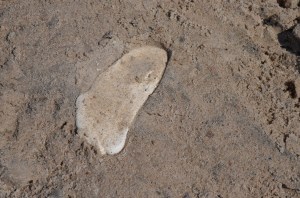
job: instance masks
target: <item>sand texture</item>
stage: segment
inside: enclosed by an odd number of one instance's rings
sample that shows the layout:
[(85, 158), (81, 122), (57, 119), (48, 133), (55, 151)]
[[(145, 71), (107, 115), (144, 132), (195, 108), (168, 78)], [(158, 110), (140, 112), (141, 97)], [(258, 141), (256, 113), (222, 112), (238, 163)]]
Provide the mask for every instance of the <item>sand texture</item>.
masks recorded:
[[(214, 0), (146, 0), (142, 1), (96, 0), (0, 0), (0, 197), (99, 198), (134, 198), (178, 198), (225, 198), (238, 197), (289, 198), (300, 197), (300, 43), (299, 27), (300, 21), (299, 0), (250, 0), (246, 1), (228, 0), (224, 1)], [(81, 95), (92, 97), (91, 93), (96, 93), (98, 102), (86, 102), (88, 111), (100, 112), (101, 108), (113, 109), (121, 114), (111, 114), (114, 131), (123, 131), (123, 145), (112, 151), (113, 155), (102, 155), (108, 151), (97, 147), (105, 142), (103, 136), (96, 135), (101, 144), (94, 143), (85, 138), (82, 128), (76, 125), (77, 103)], [(156, 56), (158, 62), (166, 62), (157, 73), (162, 76), (159, 82), (149, 83), (156, 86), (152, 93), (144, 94), (133, 110), (129, 110), (131, 98), (139, 93), (129, 93), (139, 87), (137, 82), (145, 83), (144, 75), (148, 69), (141, 70), (141, 77), (128, 74), (130, 67), (120, 71), (124, 76), (110, 72), (123, 57), (145, 46), (161, 48), (168, 55)], [(105, 90), (110, 86), (115, 86), (125, 81), (123, 89)], [(93, 116), (92, 123), (95, 117), (101, 118), (106, 124), (108, 117)], [(100, 99), (101, 92), (111, 102)], [(97, 129), (110, 127), (95, 124)], [(108, 80), (105, 74), (112, 74)], [(120, 107), (127, 102), (126, 108)], [(119, 122), (121, 127), (116, 130)]]

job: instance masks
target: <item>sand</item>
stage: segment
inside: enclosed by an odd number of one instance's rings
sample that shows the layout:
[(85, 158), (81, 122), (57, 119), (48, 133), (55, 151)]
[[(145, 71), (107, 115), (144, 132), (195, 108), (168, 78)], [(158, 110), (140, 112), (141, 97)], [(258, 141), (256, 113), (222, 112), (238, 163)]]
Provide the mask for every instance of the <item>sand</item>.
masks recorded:
[[(297, 29), (300, 21), (299, 4), (294, 2), (249, 0), (245, 1), (203, 1), (187, 0), (161, 1), (149, 0), (145, 1), (51, 0), (38, 1), (34, 0), (19, 1), (13, 0), (1, 0), (0, 6), (0, 197), (178, 197), (187, 198), (210, 197), (300, 197), (300, 82), (299, 37)], [(116, 155), (104, 155), (80, 136), (76, 123), (76, 101), (79, 95), (88, 91), (99, 75), (105, 71), (125, 54), (132, 50), (144, 46), (159, 46), (167, 51), (169, 59), (163, 76), (158, 86), (139, 110), (128, 132), (125, 148)]]

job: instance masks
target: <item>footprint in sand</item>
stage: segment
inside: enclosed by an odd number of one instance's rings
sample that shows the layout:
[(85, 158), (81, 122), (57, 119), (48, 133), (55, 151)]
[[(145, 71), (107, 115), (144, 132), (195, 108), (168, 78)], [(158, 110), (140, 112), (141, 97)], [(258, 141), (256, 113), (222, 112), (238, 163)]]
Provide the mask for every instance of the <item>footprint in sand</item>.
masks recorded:
[(92, 145), (98, 148), (102, 154), (115, 154), (120, 152), (124, 147), (128, 130), (133, 122), (136, 115), (147, 99), (157, 86), (165, 70), (167, 59), (167, 55), (166, 51), (160, 48), (147, 46), (133, 50), (126, 54), (113, 65), (97, 77), (94, 83), (89, 90), (78, 97), (76, 103), (77, 110), (76, 123), (79, 135)]

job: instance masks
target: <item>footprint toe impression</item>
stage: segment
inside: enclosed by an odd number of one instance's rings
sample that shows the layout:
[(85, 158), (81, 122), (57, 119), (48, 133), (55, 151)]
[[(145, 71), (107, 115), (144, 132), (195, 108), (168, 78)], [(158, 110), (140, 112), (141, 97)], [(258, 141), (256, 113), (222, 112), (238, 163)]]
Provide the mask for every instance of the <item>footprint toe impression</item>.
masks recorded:
[(92, 145), (98, 148), (102, 154), (117, 154), (122, 150), (125, 144), (127, 133), (136, 115), (147, 99), (157, 86), (162, 76), (166, 66), (167, 59), (167, 55), (166, 51), (160, 48), (147, 46), (133, 50), (126, 54), (113, 65), (97, 77), (94, 83), (89, 90), (78, 97), (76, 103), (77, 110), (76, 115), (76, 123), (79, 135)]

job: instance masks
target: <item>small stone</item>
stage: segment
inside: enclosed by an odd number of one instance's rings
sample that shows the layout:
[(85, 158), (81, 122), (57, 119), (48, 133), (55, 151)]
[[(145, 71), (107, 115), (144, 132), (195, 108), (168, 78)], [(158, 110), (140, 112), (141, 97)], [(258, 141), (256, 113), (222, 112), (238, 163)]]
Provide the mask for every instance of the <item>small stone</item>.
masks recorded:
[(293, 34), (295, 37), (296, 38), (300, 41), (300, 24), (298, 24), (294, 27), (293, 32)]
[(19, 47), (15, 47), (12, 52), (13, 56), (14, 56), (15, 60), (20, 60), (22, 56), (21, 49)]
[(15, 32), (11, 32), (9, 33), (8, 33), (7, 37), (7, 41), (12, 42), (13, 42), (16, 36), (16, 33)]

